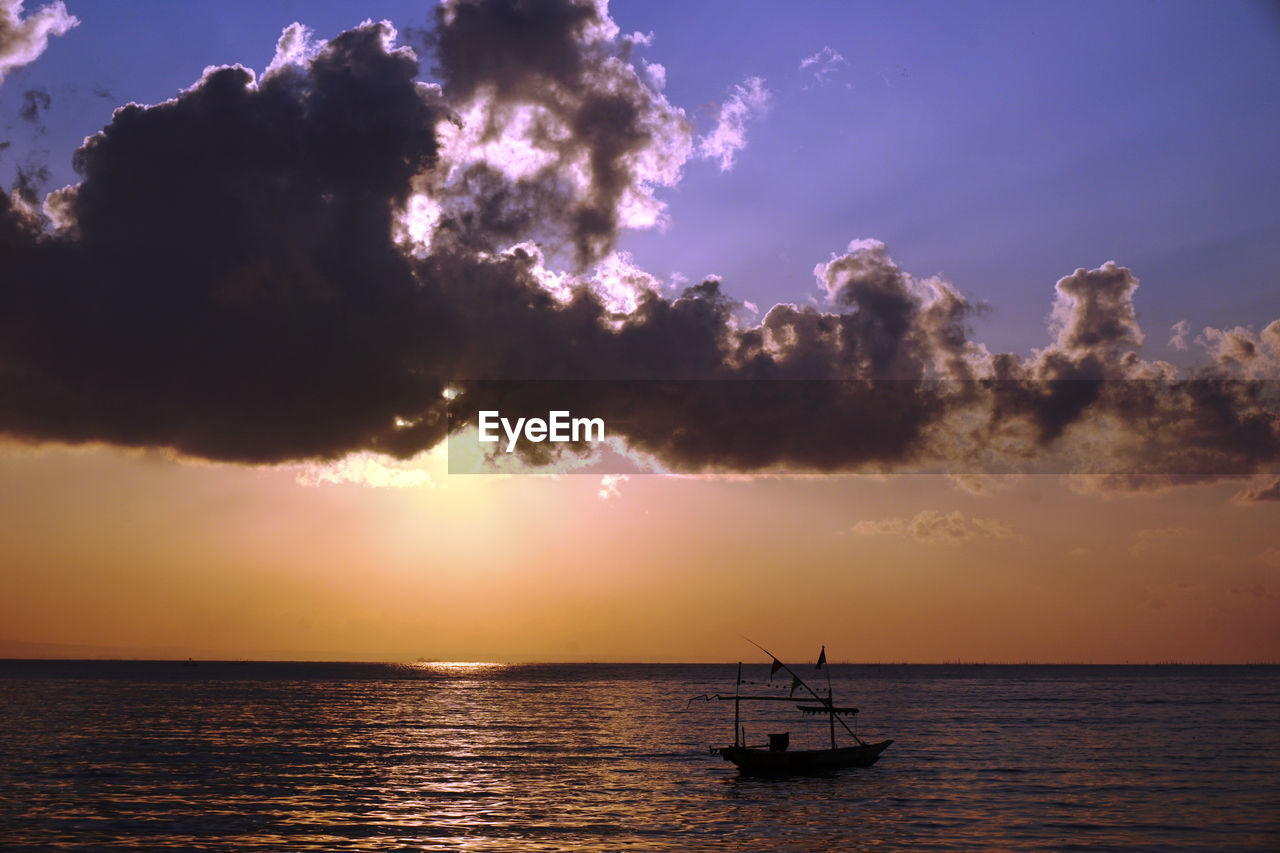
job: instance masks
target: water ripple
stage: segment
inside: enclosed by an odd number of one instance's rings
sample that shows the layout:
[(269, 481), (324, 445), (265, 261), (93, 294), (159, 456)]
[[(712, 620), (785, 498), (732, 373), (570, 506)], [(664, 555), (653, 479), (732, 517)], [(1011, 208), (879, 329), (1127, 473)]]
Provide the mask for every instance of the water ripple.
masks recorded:
[[(876, 767), (814, 778), (752, 779), (706, 751), (732, 737), (724, 705), (685, 707), (689, 696), (724, 689), (728, 668), (700, 666), (558, 666), (480, 667), (305, 664), (221, 664), (0, 662), (0, 819), (6, 846), (33, 848), (305, 850), (832, 850), (1144, 849), (1161, 850), (1275, 849), (1280, 846), (1280, 669), (1269, 667), (835, 667), (836, 694), (857, 698), (862, 736), (892, 737), (897, 741)], [(791, 728), (794, 744), (823, 738), (826, 725), (773, 710), (743, 714), (749, 737)]]

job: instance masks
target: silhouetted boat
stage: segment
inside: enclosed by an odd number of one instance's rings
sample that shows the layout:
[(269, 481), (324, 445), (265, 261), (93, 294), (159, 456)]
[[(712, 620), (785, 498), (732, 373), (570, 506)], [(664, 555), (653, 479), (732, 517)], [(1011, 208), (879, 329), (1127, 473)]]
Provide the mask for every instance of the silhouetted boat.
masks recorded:
[(778, 750), (768, 747), (733, 746), (716, 748), (717, 753), (747, 773), (778, 775), (818, 773), (849, 767), (869, 767), (879, 759), (880, 755), (893, 741), (889, 739), (875, 743), (865, 743), (855, 746), (808, 750)]
[[(828, 671), (828, 689), (825, 698), (811, 688), (792, 669), (766, 650), (752, 642), (772, 658), (771, 675), (782, 668), (793, 677), (791, 696), (741, 695), (742, 667), (740, 662), (733, 696), (721, 694), (705, 695), (691, 699), (734, 701), (734, 745), (712, 748), (711, 752), (734, 764), (744, 773), (778, 775), (821, 773), (848, 767), (868, 767), (875, 763), (886, 748), (893, 743), (892, 739), (871, 743), (862, 740), (843, 719), (858, 714), (858, 708), (836, 706), (833, 700)], [(830, 748), (789, 750), (789, 733), (770, 734), (768, 744), (748, 745), (740, 720), (740, 708), (743, 701), (776, 701), (794, 703), (802, 713), (810, 715), (826, 714), (829, 722)], [(835, 730), (837, 721), (858, 745), (837, 746)], [(794, 700), (794, 691), (803, 686), (813, 699)], [(818, 659), (817, 668), (826, 666), (825, 645)]]

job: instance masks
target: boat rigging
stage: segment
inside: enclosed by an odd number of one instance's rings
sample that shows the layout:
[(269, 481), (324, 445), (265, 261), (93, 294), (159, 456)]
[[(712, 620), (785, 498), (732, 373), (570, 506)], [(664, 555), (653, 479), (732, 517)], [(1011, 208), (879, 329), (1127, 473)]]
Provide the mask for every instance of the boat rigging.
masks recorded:
[[(814, 690), (789, 666), (762, 646), (747, 639), (772, 659), (771, 676), (782, 669), (792, 676), (791, 696), (742, 695), (741, 690), (742, 680), (742, 665), (739, 661), (734, 695), (706, 694), (689, 699), (690, 703), (698, 701), (734, 701), (734, 745), (711, 749), (745, 773), (784, 774), (827, 771), (845, 767), (867, 767), (875, 763), (883, 751), (894, 741), (888, 740), (872, 743), (862, 740), (843, 718), (858, 714), (859, 708), (835, 705), (832, 693), (829, 667), (827, 667), (828, 690), (825, 697)], [(741, 721), (741, 704), (745, 701), (791, 702), (805, 715), (826, 714), (829, 722), (830, 747), (826, 749), (789, 750), (789, 733), (769, 734), (769, 743), (755, 746), (747, 744)], [(835, 726), (837, 721), (858, 745), (841, 747), (837, 743)], [(794, 693), (802, 686), (811, 698), (794, 699)], [(825, 645), (818, 658), (817, 669), (826, 666)]]

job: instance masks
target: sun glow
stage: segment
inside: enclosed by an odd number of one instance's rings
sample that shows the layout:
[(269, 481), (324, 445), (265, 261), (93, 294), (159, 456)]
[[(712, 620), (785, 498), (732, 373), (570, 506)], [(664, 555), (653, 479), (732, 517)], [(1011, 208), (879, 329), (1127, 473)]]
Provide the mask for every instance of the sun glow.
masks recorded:
[(458, 661), (440, 661), (420, 660), (409, 665), (414, 669), (441, 675), (458, 676), (471, 676), (496, 672), (509, 668), (512, 665), (498, 662)]

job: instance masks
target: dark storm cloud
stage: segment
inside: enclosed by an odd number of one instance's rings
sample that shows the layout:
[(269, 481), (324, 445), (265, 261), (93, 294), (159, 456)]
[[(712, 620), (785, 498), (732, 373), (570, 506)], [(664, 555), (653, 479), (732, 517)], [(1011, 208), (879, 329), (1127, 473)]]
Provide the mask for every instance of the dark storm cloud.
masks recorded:
[(600, 10), (594, 3), (557, 0), (480, 0), (466, 3), (448, 2), (436, 7), (437, 31), (428, 41), (435, 46), (438, 68), (446, 82), (446, 92), (452, 99), (467, 100), (483, 87), (492, 87), (500, 99), (544, 99), (544, 89), (570, 87), (580, 82), (590, 61), (580, 48), (590, 29), (601, 26)]
[(1139, 283), (1130, 270), (1110, 262), (1095, 270), (1081, 269), (1059, 281), (1049, 326), (1055, 341), (1028, 360), (1004, 353), (993, 358), (990, 428), (994, 434), (1022, 433), (1036, 448), (1048, 447), (1072, 429), (1087, 445), (1074, 470), (1112, 475), (1105, 486), (1120, 490), (1145, 490), (1143, 475), (1177, 475), (1158, 482), (1199, 482), (1217, 477), (1246, 474), (1280, 461), (1280, 436), (1275, 383), (1225, 369), (1220, 361), (1195, 376), (1181, 376), (1170, 364), (1141, 360), (1136, 350), (1143, 340), (1133, 299)]
[(221, 459), (252, 460), (335, 456), (355, 447), (398, 449), (407, 436), (392, 430), (395, 416), (419, 419), (422, 446), (444, 436), (425, 401), (438, 399), (440, 382), (423, 371), (442, 347), (441, 314), (390, 239), (392, 210), (406, 196), (411, 176), (431, 166), (437, 153), (433, 129), (441, 111), (414, 81), (418, 66), (411, 56), (385, 50), (381, 25), (369, 25), (336, 38), (304, 73), (287, 69), (255, 84), (251, 73), (238, 67), (213, 70), (183, 96), (152, 108), (130, 105), (117, 110), (109, 126), (77, 152), (74, 163), (83, 181), (50, 200), (69, 226), (55, 235), (42, 234), (13, 202), (3, 202), (1, 231), (7, 272), (0, 322), (0, 428), (30, 438), (172, 446), (185, 453)]
[[(626, 199), (648, 199), (652, 184), (673, 184), (691, 146), (690, 129), (682, 112), (671, 107), (627, 61), (633, 41), (617, 37), (616, 26), (596, 3), (564, 0), (479, 0), (443, 3), (436, 9), (437, 27), (427, 41), (434, 51), (445, 97), (479, 125), (475, 142), (488, 143), (512, 131), (515, 122), (528, 120), (527, 141), (554, 161), (532, 175), (494, 186), (491, 170), (470, 170), (455, 197), (465, 201), (449, 223), (475, 238), (477, 225), (509, 224), (493, 234), (480, 229), (479, 236), (510, 236), (515, 223), (546, 225), (547, 237), (568, 239), (581, 266), (597, 260), (613, 245), (620, 222), (620, 206)], [(579, 163), (588, 178), (585, 188), (563, 167)]]
[[(277, 59), (260, 79), (241, 67), (211, 69), (193, 88), (158, 106), (125, 105), (74, 157), (80, 183), (50, 195), (41, 212), (31, 185), (0, 199), (0, 431), (24, 439), (166, 447), (196, 457), (247, 462), (334, 458), (361, 449), (405, 457), (433, 446), (482, 408), (545, 414), (549, 405), (606, 418), (611, 434), (673, 469), (693, 471), (855, 471), (927, 466), (985, 470), (993, 456), (1019, 464), (1070, 450), (1078, 437), (1091, 454), (1071, 464), (1116, 475), (1254, 473), (1276, 463), (1279, 445), (1274, 399), (1262, 376), (1280, 329), (1204, 331), (1214, 366), (1192, 381), (1137, 355), (1136, 277), (1112, 263), (1058, 281), (1047, 346), (1030, 357), (990, 353), (970, 335), (976, 307), (945, 279), (912, 277), (875, 241), (859, 241), (813, 270), (826, 304), (774, 306), (753, 326), (715, 278), (670, 295), (611, 253), (621, 227), (662, 213), (651, 191), (674, 182), (693, 147), (688, 123), (628, 62), (632, 43), (594, 3), (446, 3), (430, 38), (440, 85), (418, 84), (419, 64), (383, 24), (366, 24), (321, 46), (298, 25), (282, 36)], [(566, 240), (579, 267), (558, 274), (534, 241)], [(524, 450), (535, 463), (549, 461), (545, 445)]]

